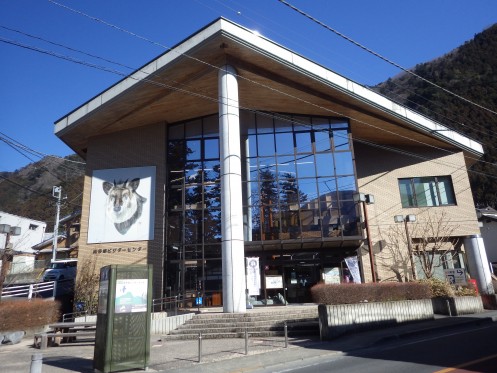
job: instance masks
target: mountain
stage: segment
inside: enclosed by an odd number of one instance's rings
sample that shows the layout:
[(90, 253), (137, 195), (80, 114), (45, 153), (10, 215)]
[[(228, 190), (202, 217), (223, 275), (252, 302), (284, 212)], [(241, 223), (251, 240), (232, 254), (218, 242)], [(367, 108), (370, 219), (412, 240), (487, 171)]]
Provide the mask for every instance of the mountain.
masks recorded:
[(53, 227), (56, 215), (56, 200), (52, 195), (53, 186), (61, 186), (64, 199), (61, 205), (60, 218), (64, 217), (81, 208), (83, 185), (84, 167), (83, 160), (74, 154), (63, 159), (52, 157), (44, 157), (39, 161), (28, 165), (14, 172), (0, 172), (0, 211), (32, 219), (43, 221), (47, 223), (47, 232), (53, 232)]
[(482, 143), (486, 154), (469, 171), (474, 200), (477, 205), (497, 208), (497, 151), (496, 147), (497, 115), (497, 40), (497, 24), (495, 24), (451, 52), (435, 60), (415, 66), (411, 72), (465, 99), (458, 98), (411, 74), (404, 72), (372, 88), (378, 92), (402, 104), (426, 115)]

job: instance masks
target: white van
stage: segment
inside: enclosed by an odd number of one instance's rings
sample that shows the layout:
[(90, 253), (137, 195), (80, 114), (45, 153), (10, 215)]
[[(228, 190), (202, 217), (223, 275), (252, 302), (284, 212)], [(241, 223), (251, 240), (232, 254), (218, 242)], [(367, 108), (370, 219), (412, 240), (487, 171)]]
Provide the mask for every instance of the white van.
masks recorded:
[(44, 271), (43, 277), (43, 281), (56, 281), (68, 279), (75, 279), (76, 275), (77, 267), (77, 259), (68, 259), (66, 260), (62, 260), (52, 261), (49, 268)]

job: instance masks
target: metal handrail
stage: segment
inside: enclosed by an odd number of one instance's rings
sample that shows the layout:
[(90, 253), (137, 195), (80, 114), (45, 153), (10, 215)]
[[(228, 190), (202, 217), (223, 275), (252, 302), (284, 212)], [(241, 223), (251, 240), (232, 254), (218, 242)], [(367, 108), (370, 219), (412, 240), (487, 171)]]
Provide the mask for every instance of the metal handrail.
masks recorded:
[(83, 311), (79, 311), (70, 313), (67, 313), (63, 314), (62, 318), (62, 322), (67, 322), (74, 321), (76, 317), (80, 317), (84, 315), (85, 319), (83, 320), (87, 322), (86, 317), (89, 316), (87, 309)]
[(183, 305), (184, 301), (182, 294), (176, 296), (152, 299), (152, 306), (153, 312), (173, 311), (176, 316), (178, 309)]

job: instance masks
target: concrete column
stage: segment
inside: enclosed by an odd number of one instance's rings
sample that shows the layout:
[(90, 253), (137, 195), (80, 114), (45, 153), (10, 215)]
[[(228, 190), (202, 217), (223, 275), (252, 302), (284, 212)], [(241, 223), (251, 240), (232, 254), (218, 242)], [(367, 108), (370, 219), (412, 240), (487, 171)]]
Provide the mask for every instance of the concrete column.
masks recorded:
[(223, 306), (224, 312), (229, 313), (246, 312), (244, 249), (242, 195), (241, 170), (240, 129), (238, 93), (238, 84), (235, 70), (232, 66), (226, 65), (219, 71), (218, 80), (219, 108), (220, 148), (221, 182), (221, 213), (223, 284)]
[(492, 282), (489, 262), (488, 262), (482, 235), (475, 235), (464, 238), (464, 245), (468, 261), (468, 265), (471, 277), (476, 280), (480, 293), (485, 294), (493, 294), (495, 293)]

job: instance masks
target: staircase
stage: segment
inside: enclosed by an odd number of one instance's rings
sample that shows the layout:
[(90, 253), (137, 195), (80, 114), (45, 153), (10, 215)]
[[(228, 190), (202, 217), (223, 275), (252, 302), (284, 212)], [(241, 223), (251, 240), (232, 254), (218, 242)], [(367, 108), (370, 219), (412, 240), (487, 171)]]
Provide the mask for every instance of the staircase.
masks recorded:
[(284, 336), (284, 324), (287, 323), (287, 328), (288, 336), (315, 335), (319, 335), (318, 310), (316, 305), (308, 306), (286, 306), (260, 309), (258, 308), (249, 310), (245, 313), (203, 313), (195, 315), (192, 319), (187, 322), (163, 337), (163, 340), (174, 340), (197, 339), (200, 333), (204, 339), (228, 338), (243, 338), (246, 330), (250, 337), (265, 337)]

